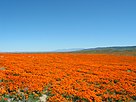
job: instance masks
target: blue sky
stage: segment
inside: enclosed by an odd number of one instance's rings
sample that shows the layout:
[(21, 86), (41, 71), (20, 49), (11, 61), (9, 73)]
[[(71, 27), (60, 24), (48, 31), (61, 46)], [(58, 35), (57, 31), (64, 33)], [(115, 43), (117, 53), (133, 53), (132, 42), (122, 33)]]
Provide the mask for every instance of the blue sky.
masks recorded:
[(0, 51), (48, 51), (60, 49), (79, 48), (88, 48), (104, 46), (121, 46), (136, 45), (136, 0), (0, 0)]

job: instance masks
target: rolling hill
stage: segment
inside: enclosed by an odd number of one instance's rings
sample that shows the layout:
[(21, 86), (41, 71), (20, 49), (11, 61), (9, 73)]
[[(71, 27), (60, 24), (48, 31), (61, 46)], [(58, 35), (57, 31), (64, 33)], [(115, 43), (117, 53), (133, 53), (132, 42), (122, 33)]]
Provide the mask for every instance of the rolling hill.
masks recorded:
[(136, 56), (136, 46), (120, 46), (116, 47), (104, 47), (92, 48), (75, 51), (72, 51), (72, 53), (89, 53), (96, 54), (94, 53), (99, 54), (112, 54), (127, 55), (131, 55)]

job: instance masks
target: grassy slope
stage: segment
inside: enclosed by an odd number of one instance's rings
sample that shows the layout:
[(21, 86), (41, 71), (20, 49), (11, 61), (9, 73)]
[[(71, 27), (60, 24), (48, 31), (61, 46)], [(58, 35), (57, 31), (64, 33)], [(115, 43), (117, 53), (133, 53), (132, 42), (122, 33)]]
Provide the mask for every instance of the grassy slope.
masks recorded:
[(98, 54), (112, 54), (123, 55), (127, 55), (136, 56), (136, 46), (133, 46), (129, 47), (106, 47), (91, 49), (85, 49), (83, 50), (71, 52), (74, 53), (85, 53)]

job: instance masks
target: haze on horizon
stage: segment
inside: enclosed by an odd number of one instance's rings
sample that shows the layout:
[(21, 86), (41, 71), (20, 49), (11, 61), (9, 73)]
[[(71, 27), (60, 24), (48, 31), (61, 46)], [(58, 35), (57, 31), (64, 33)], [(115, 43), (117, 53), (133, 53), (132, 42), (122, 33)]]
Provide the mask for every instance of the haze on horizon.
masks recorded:
[(135, 3), (136, 5), (136, 0), (45, 0), (5, 0), (1, 0), (0, 3), (0, 52), (25, 51), (53, 51), (59, 49), (83, 48), (88, 48), (112, 46), (136, 46), (136, 8)]

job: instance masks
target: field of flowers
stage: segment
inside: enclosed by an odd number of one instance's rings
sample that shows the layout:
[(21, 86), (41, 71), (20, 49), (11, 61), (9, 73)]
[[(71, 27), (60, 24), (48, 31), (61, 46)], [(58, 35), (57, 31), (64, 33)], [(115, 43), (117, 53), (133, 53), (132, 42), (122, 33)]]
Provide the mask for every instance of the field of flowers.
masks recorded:
[(115, 101), (120, 102), (125, 101), (127, 102), (132, 101), (132, 102), (136, 100), (136, 57), (130, 56), (121, 56), (101, 54), (63, 54), (59, 53), (55, 54), (52, 53), (48, 54), (0, 54), (0, 102), (6, 102), (10, 99), (14, 102), (18, 102), (22, 100), (26, 100), (23, 102), (31, 102), (30, 98), (34, 102), (38, 102), (40, 96), (44, 94), (47, 95), (47, 102), (105, 102), (113, 102)]

